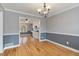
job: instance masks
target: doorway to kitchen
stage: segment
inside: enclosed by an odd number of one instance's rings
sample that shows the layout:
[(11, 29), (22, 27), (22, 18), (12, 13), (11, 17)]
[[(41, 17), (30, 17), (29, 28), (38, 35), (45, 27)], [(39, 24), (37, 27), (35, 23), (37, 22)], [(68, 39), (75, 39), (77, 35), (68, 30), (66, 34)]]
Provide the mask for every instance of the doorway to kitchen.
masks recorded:
[(25, 17), (19, 17), (19, 44), (23, 44), (27, 42), (27, 38), (28, 36), (32, 36), (32, 38), (36, 39), (40, 39), (40, 20), (36, 19), (29, 18)]

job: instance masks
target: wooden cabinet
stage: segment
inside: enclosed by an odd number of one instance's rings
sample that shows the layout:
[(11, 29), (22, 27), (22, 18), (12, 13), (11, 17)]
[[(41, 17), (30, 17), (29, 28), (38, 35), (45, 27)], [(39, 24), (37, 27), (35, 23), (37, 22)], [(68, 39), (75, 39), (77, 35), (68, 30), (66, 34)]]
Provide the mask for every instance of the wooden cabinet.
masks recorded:
[(33, 37), (37, 39), (39, 39), (39, 32), (37, 32), (33, 31)]

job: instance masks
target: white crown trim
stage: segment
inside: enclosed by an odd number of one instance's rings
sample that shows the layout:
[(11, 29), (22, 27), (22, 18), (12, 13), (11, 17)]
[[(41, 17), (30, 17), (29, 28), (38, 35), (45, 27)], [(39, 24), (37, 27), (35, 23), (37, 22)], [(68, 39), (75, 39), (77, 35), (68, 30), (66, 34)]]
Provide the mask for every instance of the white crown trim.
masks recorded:
[(19, 33), (6, 33), (8, 34), (3, 34), (4, 36), (9, 35), (19, 35)]
[(64, 12), (70, 10), (79, 6), (79, 4), (76, 4), (72, 6), (64, 9), (60, 11), (53, 13), (52, 14), (48, 16), (48, 18), (53, 16)]
[(24, 12), (18, 11), (12, 9), (4, 8), (5, 11), (8, 11), (18, 13), (26, 15), (35, 17), (39, 17), (40, 18), (42, 16), (39, 16), (32, 14)]
[[(52, 14), (47, 16), (47, 18), (52, 17), (53, 16), (64, 12), (70, 10), (79, 6), (79, 4), (76, 4), (72, 6), (64, 9), (60, 11), (53, 13)], [(8, 8), (4, 8), (4, 10), (14, 12), (22, 14), (28, 15), (36, 17), (42, 18), (42, 16), (38, 16), (33, 14), (23, 12), (14, 10)]]
[[(53, 13), (52, 14), (47, 16), (47, 18), (51, 17), (55, 15), (59, 14), (72, 9), (79, 6), (79, 4), (75, 4), (74, 6), (69, 7), (57, 12)], [(38, 16), (33, 14), (23, 12), (14, 10), (8, 8), (4, 8), (4, 10), (14, 12), (27, 15), (37, 17), (42, 18), (42, 16)]]

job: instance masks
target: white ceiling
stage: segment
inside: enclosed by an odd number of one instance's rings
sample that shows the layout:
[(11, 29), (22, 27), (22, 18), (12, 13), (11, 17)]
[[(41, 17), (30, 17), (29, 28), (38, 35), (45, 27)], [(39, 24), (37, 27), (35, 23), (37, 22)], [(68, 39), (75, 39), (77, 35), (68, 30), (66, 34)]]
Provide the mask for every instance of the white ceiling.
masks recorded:
[[(23, 12), (25, 13), (29, 13), (30, 14), (40, 16), (36, 10), (39, 8), (42, 8), (43, 4), (41, 3), (2, 3), (2, 5), (4, 8), (5, 9), (10, 9)], [(46, 4), (50, 5), (51, 9), (50, 10), (49, 15), (52, 15), (58, 12), (63, 10), (74, 6), (78, 4), (76, 3), (48, 3)]]

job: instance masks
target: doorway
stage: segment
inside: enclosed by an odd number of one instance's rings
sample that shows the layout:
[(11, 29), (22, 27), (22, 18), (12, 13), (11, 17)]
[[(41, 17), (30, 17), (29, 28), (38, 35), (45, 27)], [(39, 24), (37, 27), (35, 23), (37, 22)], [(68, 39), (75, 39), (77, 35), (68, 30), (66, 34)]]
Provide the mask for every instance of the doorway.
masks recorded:
[(40, 39), (40, 20), (36, 19), (33, 19), (25, 17), (19, 17), (19, 44), (23, 44), (27, 42), (27, 38), (28, 36), (32, 36), (32, 38), (39, 39)]

